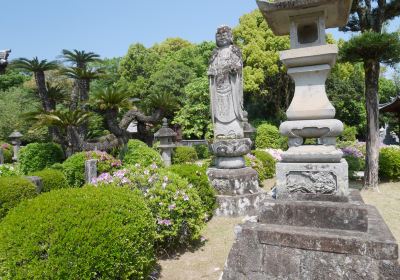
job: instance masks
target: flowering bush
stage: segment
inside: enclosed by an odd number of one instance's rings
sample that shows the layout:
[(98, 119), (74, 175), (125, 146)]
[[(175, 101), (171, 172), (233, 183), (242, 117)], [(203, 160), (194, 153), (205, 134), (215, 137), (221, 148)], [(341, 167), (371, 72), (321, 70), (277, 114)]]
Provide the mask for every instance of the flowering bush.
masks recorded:
[(275, 160), (276, 161), (280, 161), (282, 160), (282, 156), (283, 150), (279, 149), (275, 149), (269, 148), (264, 150), (271, 155)]
[(3, 149), (4, 163), (12, 163), (13, 149), (12, 145), (11, 145), (7, 143), (1, 143), (0, 146)]
[(351, 146), (341, 148), (342, 152), (343, 152), (343, 156), (346, 160), (348, 164), (348, 172), (350, 180), (355, 178), (355, 174), (356, 172), (364, 169), (365, 163), (365, 157), (361, 150), (362, 148), (362, 144), (357, 143)]
[(13, 165), (9, 164), (4, 164), (0, 165), (0, 177), (5, 177), (16, 176), (21, 175), (21, 173), (17, 167)]
[(150, 209), (156, 221), (156, 245), (159, 252), (170, 251), (190, 244), (200, 239), (200, 231), (205, 224), (206, 212), (199, 196), (195, 188), (184, 179), (173, 173), (167, 170), (159, 169), (157, 165), (153, 164), (146, 168), (137, 165), (110, 173), (101, 174), (92, 183), (98, 186), (107, 186), (112, 185), (118, 187), (124, 187), (141, 190)]
[(245, 155), (246, 166), (249, 167), (250, 167), (257, 171), (258, 175), (258, 178), (261, 183), (263, 181), (268, 178), (265, 175), (263, 163), (254, 155), (249, 153), (250, 154)]
[(83, 152), (77, 153), (68, 158), (63, 164), (62, 169), (65, 176), (68, 182), (68, 185), (74, 187), (78, 187), (82, 186), (85, 182), (84, 174), (85, 170), (85, 161), (91, 159), (97, 159), (97, 169), (98, 173), (110, 172), (116, 170), (121, 167), (121, 161), (116, 159), (110, 155), (105, 152), (97, 151), (91, 151), (87, 152)]

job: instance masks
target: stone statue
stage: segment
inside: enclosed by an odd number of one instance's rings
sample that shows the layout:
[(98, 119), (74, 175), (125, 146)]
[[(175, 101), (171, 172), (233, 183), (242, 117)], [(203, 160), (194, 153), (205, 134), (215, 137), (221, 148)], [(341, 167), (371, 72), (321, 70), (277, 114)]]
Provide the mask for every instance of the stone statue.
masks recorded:
[(4, 72), (6, 67), (8, 64), (8, 59), (7, 61), (10, 52), (12, 51), (9, 49), (5, 49), (7, 50), (0, 51), (0, 73), (2, 73)]
[(242, 71), (243, 65), (241, 52), (239, 48), (233, 44), (233, 38), (231, 28), (227, 26), (222, 26), (217, 29), (216, 36), (216, 41), (217, 47), (214, 51), (210, 60), (208, 73), (210, 82), (211, 108), (212, 114), (212, 119), (214, 126), (214, 134), (216, 139), (239, 139), (244, 137), (243, 128), (243, 94)]

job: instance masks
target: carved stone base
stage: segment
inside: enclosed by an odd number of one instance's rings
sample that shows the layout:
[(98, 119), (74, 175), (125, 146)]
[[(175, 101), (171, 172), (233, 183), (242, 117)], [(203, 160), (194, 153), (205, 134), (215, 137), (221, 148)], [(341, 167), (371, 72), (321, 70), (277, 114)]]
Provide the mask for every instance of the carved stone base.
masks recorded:
[(210, 182), (218, 193), (217, 197), (218, 207), (215, 212), (215, 216), (231, 216), (256, 215), (267, 195), (259, 186), (258, 181), (258, 175), (256, 171), (251, 168), (247, 167), (246, 168), (236, 169), (227, 169), (209, 168), (207, 174)]
[(270, 279), (305, 280), (316, 279), (334, 280), (341, 279), (364, 280), (389, 280), (400, 279), (400, 267), (398, 263), (398, 246), (393, 236), (375, 207), (367, 205), (363, 203), (358, 191), (353, 191), (348, 202), (335, 202), (327, 201), (325, 196), (322, 201), (298, 201), (266, 200), (256, 222), (248, 222), (235, 228), (236, 239), (230, 252), (221, 279), (226, 280), (253, 280)]
[(257, 193), (261, 191), (258, 184), (258, 175), (256, 171), (252, 168), (246, 167), (247, 168), (235, 169), (228, 169), (208, 168), (207, 173), (208, 177), (211, 184), (216, 190), (218, 194), (223, 195), (228, 195), (232, 196), (237, 195), (252, 194)]
[(276, 183), (278, 199), (295, 199), (297, 194), (311, 193), (314, 194), (348, 195), (348, 164), (343, 158), (340, 163), (287, 163), (281, 162), (276, 164), (276, 175), (277, 179)]

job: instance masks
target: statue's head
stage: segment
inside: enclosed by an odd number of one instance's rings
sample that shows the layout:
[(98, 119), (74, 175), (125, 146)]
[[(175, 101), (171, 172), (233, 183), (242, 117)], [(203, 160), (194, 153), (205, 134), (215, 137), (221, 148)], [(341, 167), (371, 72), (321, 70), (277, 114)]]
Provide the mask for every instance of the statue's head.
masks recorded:
[(218, 28), (216, 34), (216, 43), (218, 47), (222, 47), (226, 46), (231, 45), (233, 44), (233, 40), (232, 31), (230, 27), (225, 25)]

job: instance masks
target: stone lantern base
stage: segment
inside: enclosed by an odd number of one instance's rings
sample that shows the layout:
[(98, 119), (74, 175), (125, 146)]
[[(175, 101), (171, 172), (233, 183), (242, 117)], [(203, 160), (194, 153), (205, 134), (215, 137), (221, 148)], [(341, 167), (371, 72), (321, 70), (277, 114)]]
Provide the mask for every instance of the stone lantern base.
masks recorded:
[(348, 184), (348, 165), (345, 159), (342, 159), (340, 163), (292, 163), (280, 162), (276, 164), (276, 191), (277, 199), (288, 199), (295, 198), (297, 193), (341, 195), (347, 195), (349, 191)]

